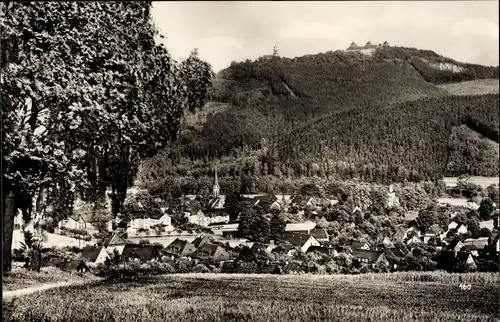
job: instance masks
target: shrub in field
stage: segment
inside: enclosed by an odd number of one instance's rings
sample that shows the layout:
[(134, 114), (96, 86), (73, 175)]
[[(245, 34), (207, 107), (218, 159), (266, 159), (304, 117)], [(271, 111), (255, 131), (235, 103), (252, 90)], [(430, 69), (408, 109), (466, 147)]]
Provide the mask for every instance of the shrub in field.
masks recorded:
[(12, 255), (12, 260), (15, 261), (20, 262), (24, 262), (25, 260), (25, 256), (23, 250), (19, 249), (14, 249)]
[(152, 275), (169, 274), (175, 273), (175, 270), (173, 266), (167, 263), (155, 261), (150, 263), (149, 262), (146, 272), (152, 274)]
[(136, 261), (129, 261), (118, 264), (116, 264), (109, 262), (105, 264), (101, 264), (96, 267), (96, 275), (108, 279), (118, 279), (131, 277), (151, 275), (172, 274), (176, 271), (172, 265), (163, 262), (153, 261), (145, 263), (141, 263)]
[(498, 260), (486, 259), (476, 259), (477, 270), (480, 272), (498, 272), (499, 270), (499, 265)]
[(460, 263), (456, 265), (455, 266), (453, 269), (454, 272), (461, 273), (465, 273), (474, 272), (477, 270), (476, 266), (474, 266), (470, 264), (464, 264)]
[(208, 267), (202, 264), (198, 264), (194, 267), (193, 271), (199, 273), (210, 273), (211, 271)]
[(327, 274), (338, 274), (341, 272), (341, 268), (339, 265), (334, 262), (329, 262), (325, 264), (325, 270)]
[(184, 260), (178, 260), (177, 262), (176, 260), (174, 267), (177, 273), (187, 273), (192, 272), (192, 270), (195, 264), (193, 263), (195, 262)]

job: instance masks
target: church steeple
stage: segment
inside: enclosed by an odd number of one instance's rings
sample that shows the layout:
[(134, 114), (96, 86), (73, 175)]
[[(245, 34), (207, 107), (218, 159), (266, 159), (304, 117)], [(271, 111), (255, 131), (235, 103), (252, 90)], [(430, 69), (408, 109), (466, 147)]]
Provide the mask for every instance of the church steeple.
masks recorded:
[(217, 168), (215, 168), (215, 178), (213, 188), (213, 194), (214, 198), (218, 198), (219, 196), (220, 190), (218, 182), (217, 172)]

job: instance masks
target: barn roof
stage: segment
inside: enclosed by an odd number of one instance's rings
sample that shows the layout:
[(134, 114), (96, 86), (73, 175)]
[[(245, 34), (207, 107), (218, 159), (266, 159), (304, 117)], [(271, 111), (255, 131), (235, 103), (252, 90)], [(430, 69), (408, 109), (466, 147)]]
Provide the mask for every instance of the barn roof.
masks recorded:
[(137, 258), (143, 261), (148, 261), (160, 257), (160, 253), (157, 246), (153, 245), (137, 245), (127, 244), (124, 248), (122, 254), (121, 253), (122, 258)]
[(402, 226), (397, 226), (395, 229), (395, 233), (393, 234), (393, 238), (400, 239), (398, 238), (403, 238), (403, 237), (406, 233), (406, 228)]
[(301, 204), (306, 203), (310, 201), (314, 201), (315, 199), (314, 197), (310, 196), (301, 195), (297, 195), (293, 197), (291, 201), (292, 204)]
[(278, 200), (278, 198), (273, 194), (267, 194), (265, 195), (257, 196), (254, 198), (261, 201), (265, 201), (267, 202), (272, 203)]
[(66, 262), (61, 264), (60, 267), (63, 270), (76, 270), (81, 268), (85, 268), (88, 269), (87, 265), (85, 263), (82, 259), (71, 259), (73, 260), (66, 261)]
[(363, 241), (353, 240), (350, 245), (351, 248), (354, 249), (359, 249), (365, 245), (365, 244), (369, 244), (365, 241)]
[(103, 248), (103, 246), (87, 246), (83, 248), (82, 251), (81, 256), (80, 254), (81, 259), (85, 260), (89, 262), (95, 262), (97, 259), (100, 253)]
[(416, 220), (416, 219), (418, 216), (418, 212), (416, 211), (409, 211), (405, 213), (405, 221), (411, 221)]
[(310, 246), (307, 251), (307, 253), (316, 252), (326, 254), (331, 254), (338, 250), (337, 249), (333, 247), (317, 246)]
[(458, 238), (456, 238), (448, 244), (447, 248), (450, 249), (454, 249), (458, 244), (460, 248), (462, 243)]
[(316, 227), (316, 223), (312, 222), (305, 222), (301, 223), (290, 223), (286, 225), (285, 230), (286, 231), (309, 231), (315, 228)]
[(466, 262), (470, 255), (471, 257), (471, 253), (469, 252), (459, 251), (461, 252), (457, 252), (457, 254), (456, 259), (457, 263), (463, 264), (466, 263)]
[(329, 236), (326, 230), (327, 229), (321, 228), (316, 228), (312, 230), (311, 230), (310, 234), (316, 238), (317, 239), (325, 239), (329, 238)]
[(490, 230), (490, 231), (494, 229), (494, 221), (492, 218), (491, 220), (485, 221), (481, 221), (479, 224), (480, 228), (486, 228)]
[[(173, 242), (169, 244), (164, 252), (170, 254), (178, 255), (180, 256), (184, 256), (196, 251), (196, 247), (192, 244), (184, 240), (182, 240), (178, 238), (176, 238)], [(174, 250), (173, 247), (179, 248), (177, 249), (179, 250)]]
[(474, 239), (470, 238), (463, 241), (464, 246), (471, 245), (473, 245), (481, 249), (487, 246), (489, 238), (487, 237), (479, 237), (481, 238)]
[(219, 197), (213, 198), (209, 201), (208, 206), (209, 209), (212, 209), (220, 202), (223, 206), (225, 202), (225, 196), (223, 195), (219, 195)]
[[(215, 244), (205, 243), (196, 250), (192, 252), (190, 256), (203, 258), (210, 257), (219, 259), (222, 258), (227, 258), (228, 260), (229, 254), (224, 248), (220, 246)], [(208, 254), (202, 254), (206, 252)]]
[(106, 247), (116, 245), (124, 245), (128, 243), (117, 234), (119, 233), (113, 233), (113, 235), (103, 240), (103, 245)]
[(470, 252), (460, 251), (455, 251), (445, 250), (440, 253), (440, 255), (438, 261), (438, 267), (440, 268), (447, 269), (451, 269), (457, 264), (465, 264), (467, 260), (471, 254)]
[(295, 246), (299, 246), (300, 247), (304, 245), (311, 237), (314, 238), (314, 237), (308, 234), (297, 233), (289, 232), (285, 232), (283, 236), (283, 240), (284, 240)]
[(204, 215), (207, 215), (207, 217), (222, 216), (227, 215), (227, 211), (224, 209), (210, 209), (203, 212)]
[(443, 230), (439, 225), (435, 224), (434, 224), (426, 230), (426, 234), (439, 234), (443, 232)]
[(496, 242), (499, 238), (500, 235), (499, 232), (496, 232), (492, 233), (492, 234), (489, 239), (489, 242), (492, 244)]
[(204, 243), (197, 249), (200, 251), (207, 252), (210, 257), (215, 255), (215, 254), (220, 247), (220, 246), (208, 243)]
[(196, 238), (195, 239), (192, 243), (196, 248), (200, 247), (202, 245), (211, 241), (211, 239), (205, 236), (200, 236)]
[(382, 253), (382, 252), (379, 251), (369, 250), (353, 249), (352, 251), (352, 255), (357, 258), (366, 259), (367, 259), (372, 262), (377, 260)]

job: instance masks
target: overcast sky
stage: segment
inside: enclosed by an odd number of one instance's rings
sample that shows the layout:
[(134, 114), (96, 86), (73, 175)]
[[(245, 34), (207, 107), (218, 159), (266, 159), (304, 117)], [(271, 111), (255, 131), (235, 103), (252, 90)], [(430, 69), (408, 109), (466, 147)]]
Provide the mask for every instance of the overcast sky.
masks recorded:
[(153, 18), (156, 25), (165, 37), (164, 42), (167, 48), (175, 59), (185, 58), (193, 48), (198, 48), (200, 57), (209, 62), (216, 72), (225, 68), (233, 61), (252, 59), (271, 53), (276, 41), (280, 56), (293, 57), (347, 48), (352, 41), (362, 45), (369, 41), (375, 44), (387, 41), (392, 45), (428, 49), (460, 61), (495, 66), (499, 64), (499, 1), (438, 1), (336, 2), (286, 1), (282, 2), (218, 1), (209, 2), (185, 1), (167, 1), (153, 3)]

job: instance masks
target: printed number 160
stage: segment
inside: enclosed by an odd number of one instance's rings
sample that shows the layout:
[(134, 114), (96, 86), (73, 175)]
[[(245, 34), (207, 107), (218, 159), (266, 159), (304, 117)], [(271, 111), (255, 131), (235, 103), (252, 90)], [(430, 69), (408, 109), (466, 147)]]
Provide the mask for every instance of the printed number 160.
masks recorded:
[(470, 290), (471, 288), (471, 284), (460, 284), (459, 286), (461, 290)]

